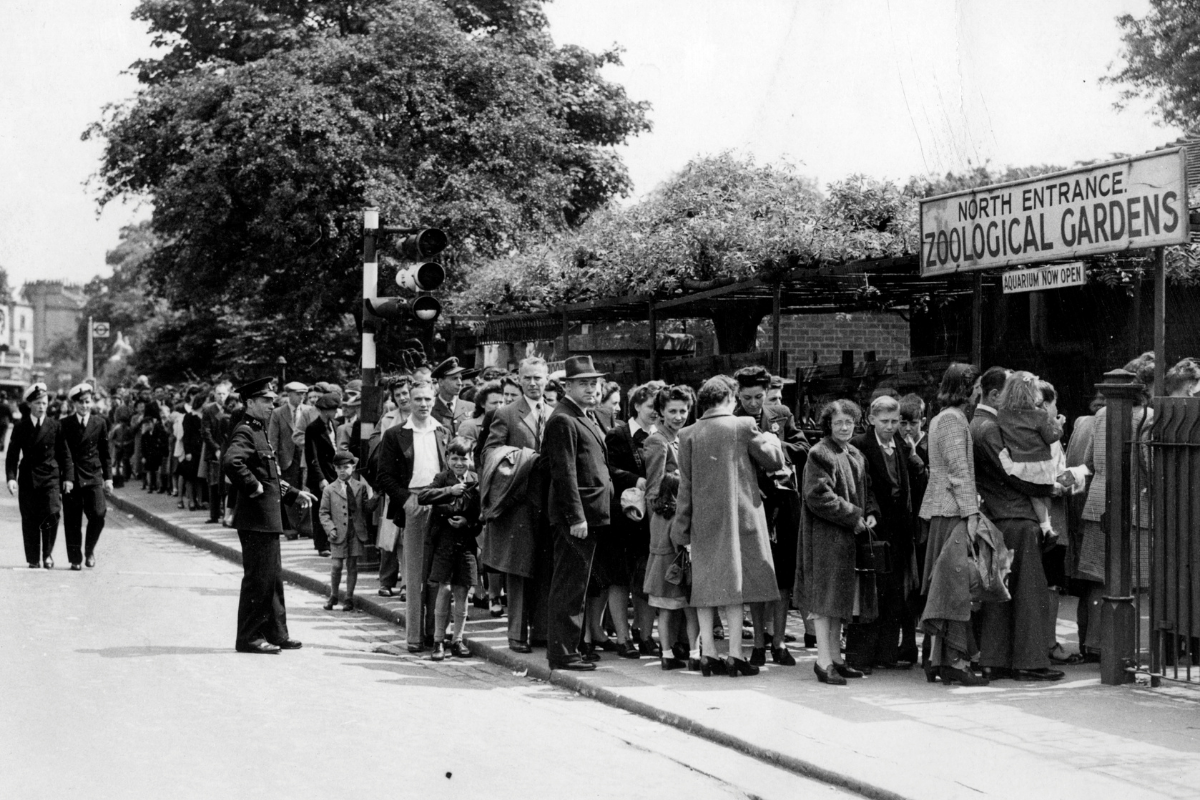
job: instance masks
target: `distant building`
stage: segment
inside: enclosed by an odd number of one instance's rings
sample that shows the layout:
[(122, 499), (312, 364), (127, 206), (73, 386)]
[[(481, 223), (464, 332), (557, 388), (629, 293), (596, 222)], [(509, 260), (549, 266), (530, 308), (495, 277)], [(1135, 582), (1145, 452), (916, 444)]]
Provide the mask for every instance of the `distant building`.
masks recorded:
[(22, 294), (33, 310), (33, 359), (38, 362), (49, 361), (48, 351), (59, 339), (76, 337), (86, 300), (82, 286), (53, 280), (27, 282), (23, 287)]
[(34, 315), (33, 308), (30, 304), (7, 298), (0, 298), (0, 390), (12, 395), (14, 389), (19, 391), (30, 383), (35, 350)]

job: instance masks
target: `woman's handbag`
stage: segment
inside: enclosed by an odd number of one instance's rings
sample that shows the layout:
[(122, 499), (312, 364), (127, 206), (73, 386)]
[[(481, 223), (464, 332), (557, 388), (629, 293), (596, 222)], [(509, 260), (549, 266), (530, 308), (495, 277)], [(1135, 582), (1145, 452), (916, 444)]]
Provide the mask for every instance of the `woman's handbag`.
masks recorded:
[(891, 573), (890, 542), (875, 539), (873, 528), (866, 528), (865, 537), (856, 537), (856, 553), (855, 568), (856, 572), (887, 574)]
[(689, 599), (692, 582), (692, 567), (689, 553), (686, 548), (680, 546), (672, 562), (668, 567), (663, 578), (666, 582), (679, 587), (685, 596)]

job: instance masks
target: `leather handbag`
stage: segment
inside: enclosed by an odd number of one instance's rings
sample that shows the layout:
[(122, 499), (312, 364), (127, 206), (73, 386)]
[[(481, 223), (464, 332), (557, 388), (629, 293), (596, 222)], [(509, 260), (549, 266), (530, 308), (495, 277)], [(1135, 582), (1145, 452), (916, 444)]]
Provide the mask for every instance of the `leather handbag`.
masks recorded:
[(869, 528), (865, 531), (865, 536), (856, 537), (856, 553), (855, 568), (856, 572), (883, 574), (889, 574), (891, 570), (890, 543), (886, 541), (880, 541), (875, 538), (873, 529)]
[(680, 588), (689, 600), (692, 582), (692, 567), (689, 553), (686, 548), (680, 547), (677, 551), (673, 560), (664, 574), (664, 581)]

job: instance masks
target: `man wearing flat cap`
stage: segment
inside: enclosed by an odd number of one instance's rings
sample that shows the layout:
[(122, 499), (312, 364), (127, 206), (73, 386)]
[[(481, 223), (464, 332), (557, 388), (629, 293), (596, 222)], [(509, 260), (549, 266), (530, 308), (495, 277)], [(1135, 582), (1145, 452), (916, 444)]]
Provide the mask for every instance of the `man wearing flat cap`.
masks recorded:
[(270, 387), (271, 378), (264, 378), (241, 386), (237, 391), (245, 403), (244, 415), (232, 433), (222, 459), (223, 470), (235, 489), (237, 498), (232, 521), (242, 545), (244, 574), (241, 586), (235, 647), (239, 653), (277, 654), (281, 649), (297, 649), (302, 644), (290, 638), (287, 630), (279, 539), (283, 531), (282, 504), (298, 503), (302, 509), (311, 507), (316, 497), (281, 480), (279, 467), (267, 437), (266, 430), (276, 396)]
[[(94, 389), (86, 382), (75, 386), (67, 393), (74, 412), (60, 422), (63, 437), (73, 465), (73, 489), (64, 493), (62, 500), (64, 529), (68, 558), (72, 570), (80, 570), (83, 562), (90, 568), (95, 566), (95, 548), (105, 524), (106, 508), (105, 494), (111, 493), (113, 487), (107, 422), (101, 414), (94, 413)], [(86, 539), (82, 527), (83, 517), (87, 518)]]
[(61, 488), (68, 492), (72, 490), (73, 464), (63, 438), (59, 421), (48, 415), (49, 397), (45, 383), (39, 382), (30, 387), (23, 396), (30, 410), (16, 425), (10, 439), (6, 462), (7, 484), (10, 494), (18, 494), (25, 554), (29, 568), (54, 568), (52, 553), (56, 539), (61, 508), (60, 477), (64, 479)]
[[(283, 386), (287, 401), (278, 406), (272, 413), (268, 426), (268, 439), (276, 455), (282, 479), (294, 486), (302, 486), (302, 459), (296, 457), (297, 450), (293, 437), (293, 428), (297, 410), (308, 391), (308, 387), (302, 383), (294, 381)], [(296, 539), (300, 530), (300, 515), (294, 505), (285, 509), (285, 535), (290, 539)]]
[(460, 366), (457, 358), (451, 357), (436, 365), (430, 374), (438, 389), (432, 415), (448, 432), (451, 439), (456, 436), (460, 425), (472, 417), (474, 410), (474, 404), (460, 399), (458, 395), (462, 388), (463, 376), (466, 370)]
[(609, 524), (613, 489), (604, 434), (593, 416), (593, 410), (601, 398), (604, 374), (595, 370), (590, 356), (574, 356), (566, 359), (564, 376), (561, 381), (565, 392), (547, 420), (541, 451), (549, 476), (548, 515), (553, 531), (553, 571), (550, 588), (547, 656), (551, 669), (588, 670), (596, 667), (580, 653), (586, 593), (597, 540)]

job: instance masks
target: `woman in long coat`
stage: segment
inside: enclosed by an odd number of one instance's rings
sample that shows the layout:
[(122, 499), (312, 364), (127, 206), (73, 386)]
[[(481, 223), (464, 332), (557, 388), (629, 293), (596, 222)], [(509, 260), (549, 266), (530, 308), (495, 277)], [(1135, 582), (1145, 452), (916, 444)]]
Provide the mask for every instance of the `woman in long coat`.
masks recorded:
[(945, 684), (957, 681), (966, 685), (987, 685), (987, 679), (975, 676), (970, 667), (971, 656), (978, 651), (971, 628), (970, 550), (980, 518), (975, 480), (973, 443), (965, 411), (980, 373), (973, 365), (954, 363), (948, 368), (941, 381), (937, 400), (944, 410), (935, 417), (929, 428), (929, 484), (918, 516), (928, 525), (927, 551), (922, 585), (927, 598), (922, 620), (927, 657), (924, 664), (927, 678), (932, 683), (939, 674)]
[(844, 686), (845, 679), (862, 677), (863, 673), (844, 664), (839, 648), (842, 624), (854, 615), (856, 594), (859, 587), (855, 572), (856, 535), (874, 526), (876, 513), (867, 483), (865, 458), (850, 442), (861, 415), (860, 407), (848, 400), (836, 400), (824, 406), (819, 420), (824, 436), (810, 451), (803, 473), (802, 490), (801, 529), (806, 593), (817, 640), (818, 657), (813, 669), (821, 682)]
[[(743, 604), (776, 600), (779, 595), (770, 550), (769, 536), (755, 464), (771, 474), (785, 468), (782, 446), (773, 434), (760, 432), (753, 418), (733, 416), (737, 385), (729, 376), (715, 376), (702, 385), (698, 398), (699, 421), (680, 432), (679, 455), (680, 482), (676, 512), (671, 524), (671, 539), (677, 546), (691, 545), (692, 579), (691, 604), (696, 607), (700, 626), (703, 674), (710, 675), (716, 663), (713, 630), (714, 608), (723, 607), (730, 622), (742, 619)], [(730, 636), (729, 655), (722, 667), (729, 675), (755, 675), (759, 669), (742, 659), (740, 636)]]

